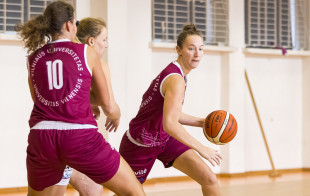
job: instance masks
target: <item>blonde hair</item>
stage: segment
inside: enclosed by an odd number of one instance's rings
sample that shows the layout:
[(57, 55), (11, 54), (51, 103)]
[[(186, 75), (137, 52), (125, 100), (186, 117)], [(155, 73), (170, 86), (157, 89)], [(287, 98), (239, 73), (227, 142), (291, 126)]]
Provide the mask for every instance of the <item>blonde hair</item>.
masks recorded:
[(100, 34), (103, 27), (106, 28), (106, 24), (104, 20), (100, 18), (96, 18), (88, 17), (89, 18), (85, 18), (80, 21), (79, 22), (77, 29), (77, 36), (80, 42), (86, 44), (87, 44), (88, 38), (91, 37), (95, 38)]

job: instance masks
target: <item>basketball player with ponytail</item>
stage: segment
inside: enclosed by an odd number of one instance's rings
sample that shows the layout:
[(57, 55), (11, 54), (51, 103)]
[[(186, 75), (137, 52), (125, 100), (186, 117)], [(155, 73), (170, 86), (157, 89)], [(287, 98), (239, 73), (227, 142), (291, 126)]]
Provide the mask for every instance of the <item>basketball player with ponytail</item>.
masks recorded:
[[(120, 147), (120, 153), (132, 168), (141, 184), (144, 183), (156, 159), (160, 160), (166, 168), (172, 166), (189, 176), (200, 184), (204, 196), (214, 196), (220, 195), (220, 192), (216, 176), (206, 163), (203, 161), (202, 157), (207, 160), (214, 166), (220, 164), (221, 158), (220, 154), (215, 150), (209, 147), (203, 145), (190, 135), (182, 125), (186, 125), (199, 127), (203, 127), (204, 118), (195, 117), (182, 112), (182, 105), (184, 100), (186, 87), (186, 77), (193, 69), (197, 68), (203, 55), (203, 40), (202, 33), (193, 25), (186, 25), (178, 37), (176, 49), (178, 56), (177, 60), (169, 64), (152, 82), (147, 91), (143, 95), (141, 104), (137, 115), (131, 121), (129, 125), (129, 129), (124, 135)], [(194, 152), (200, 153), (201, 157)]]
[(120, 118), (120, 111), (114, 99), (110, 94), (107, 81), (101, 67), (99, 56), (93, 48), (83, 44), (73, 43), (77, 30), (74, 9), (71, 5), (62, 1), (55, 1), (48, 5), (43, 14), (21, 25), (16, 25), (16, 30), (21, 36), (28, 51), (28, 79), (30, 92), (34, 102), (34, 106), (29, 120), (30, 130), (28, 137), (27, 157), (28, 191), (28, 196), (47, 195), (64, 195), (67, 186), (56, 185), (62, 178), (64, 169), (67, 165), (83, 173), (95, 182), (103, 185), (118, 195), (145, 195), (141, 186), (128, 165), (103, 137), (97, 130), (97, 125), (91, 109), (91, 104), (100, 106), (113, 125), (117, 126)]

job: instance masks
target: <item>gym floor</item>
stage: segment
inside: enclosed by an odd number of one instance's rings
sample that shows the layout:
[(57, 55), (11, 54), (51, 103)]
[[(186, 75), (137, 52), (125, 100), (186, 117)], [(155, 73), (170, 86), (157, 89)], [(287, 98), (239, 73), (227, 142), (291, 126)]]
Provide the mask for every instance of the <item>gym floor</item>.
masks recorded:
[[(222, 191), (222, 196), (263, 196), (310, 196), (310, 171), (302, 171), (304, 172), (289, 173), (285, 173), (278, 177), (272, 178), (267, 175), (253, 175), (246, 177), (219, 177), (220, 186)], [(202, 196), (199, 185), (195, 182), (191, 180), (184, 180), (176, 182), (161, 182), (160, 180), (157, 182), (146, 183), (143, 188), (148, 196)], [(0, 189), (0, 196), (23, 196), (27, 193), (16, 190), (16, 192), (6, 193), (1, 193)], [(80, 196), (73, 188), (68, 188), (65, 196)], [(111, 196), (114, 194), (106, 189), (104, 189), (104, 194), (101, 196)]]

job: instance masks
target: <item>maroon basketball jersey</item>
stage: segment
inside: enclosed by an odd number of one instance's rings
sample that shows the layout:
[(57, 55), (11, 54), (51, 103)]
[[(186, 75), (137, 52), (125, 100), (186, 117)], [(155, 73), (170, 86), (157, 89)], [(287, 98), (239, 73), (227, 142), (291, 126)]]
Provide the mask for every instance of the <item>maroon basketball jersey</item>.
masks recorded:
[(180, 66), (177, 62), (173, 62), (168, 65), (152, 82), (147, 91), (143, 94), (142, 101), (138, 113), (135, 118), (132, 119), (129, 125), (129, 134), (127, 134), (130, 140), (138, 145), (143, 146), (160, 146), (165, 145), (166, 141), (168, 140), (169, 136), (163, 129), (163, 111), (164, 97), (161, 91), (162, 85), (164, 80), (171, 75), (177, 74), (184, 78), (182, 70)]
[(63, 39), (44, 46), (38, 50), (28, 58), (30, 79), (34, 90), (34, 97), (35, 95), (34, 105), (29, 122), (30, 127), (32, 127), (39, 122), (44, 121), (59, 121), (71, 123), (97, 125), (92, 113), (90, 105), (91, 72), (87, 64), (86, 53), (87, 45), (74, 43), (66, 39)]

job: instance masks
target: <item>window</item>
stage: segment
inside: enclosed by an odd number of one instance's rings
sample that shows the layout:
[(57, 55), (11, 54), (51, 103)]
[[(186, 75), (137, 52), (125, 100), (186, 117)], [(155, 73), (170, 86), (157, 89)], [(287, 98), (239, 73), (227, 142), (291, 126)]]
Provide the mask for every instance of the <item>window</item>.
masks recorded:
[(306, 0), (245, 0), (245, 9), (246, 43), (247, 47), (268, 48), (276, 48), (297, 49), (299, 50), (304, 49), (308, 49), (309, 45), (308, 35), (308, 9)]
[[(15, 24), (24, 22), (37, 15), (41, 14), (46, 6), (54, 0), (0, 0), (0, 33), (7, 33), (14, 32), (14, 28)], [(69, 0), (67, 1), (73, 3), (73, 0)]]
[(185, 24), (191, 23), (195, 24), (198, 29), (201, 30), (204, 36), (205, 44), (210, 45), (228, 45), (228, 4), (227, 0), (152, 0), (152, 19), (153, 29), (152, 36), (154, 42), (176, 42), (178, 36), (182, 29)]
[(291, 11), (291, 15), (292, 23), (291, 21), (292, 37), (292, 44), (294, 49), (299, 50), (308, 50), (310, 49), (309, 44), (309, 1), (307, 0), (294, 0), (296, 1), (291, 1), (291, 7), (293, 8)]

